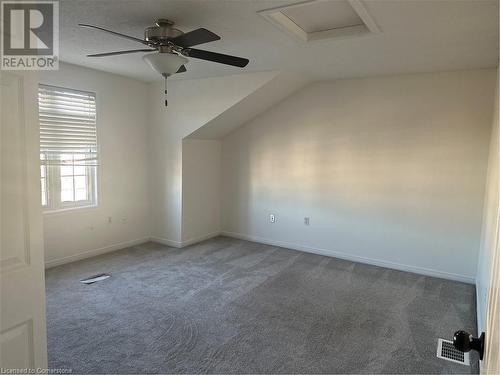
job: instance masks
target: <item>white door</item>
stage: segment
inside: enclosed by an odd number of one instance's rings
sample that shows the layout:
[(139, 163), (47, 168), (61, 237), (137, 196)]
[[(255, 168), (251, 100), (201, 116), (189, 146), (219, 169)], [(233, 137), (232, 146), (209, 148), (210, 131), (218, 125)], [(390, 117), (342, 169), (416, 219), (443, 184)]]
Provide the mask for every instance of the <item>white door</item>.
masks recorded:
[(37, 113), (37, 76), (33, 73), (11, 73), (0, 70), (0, 212), (0, 342), (1, 346), (0, 361), (0, 368), (47, 368), (45, 313), (44, 265), (42, 223), (40, 196), (39, 137)]
[(490, 260), (491, 262), (491, 274), (489, 294), (486, 333), (485, 362), (482, 367), (483, 372), (487, 374), (500, 374), (500, 239), (498, 240), (496, 249), (493, 253)]
[[(489, 310), (486, 313), (486, 343), (484, 356), (484, 360), (481, 364), (481, 372), (488, 374), (500, 374), (500, 206), (497, 206), (497, 219), (491, 229), (491, 234), (496, 236), (491, 252), (486, 252), (488, 258), (485, 260), (489, 266), (490, 272), (488, 301), (487, 305)], [(500, 115), (499, 111), (500, 105), (500, 75), (497, 75), (497, 91), (495, 107), (495, 117), (493, 121), (493, 128), (492, 137), (494, 137), (492, 145), (496, 145), (491, 149), (495, 154), (496, 161), (491, 164), (497, 171), (493, 175), (497, 180), (497, 187), (500, 186), (500, 172), (498, 169), (500, 165), (500, 137), (499, 133), (500, 121)]]

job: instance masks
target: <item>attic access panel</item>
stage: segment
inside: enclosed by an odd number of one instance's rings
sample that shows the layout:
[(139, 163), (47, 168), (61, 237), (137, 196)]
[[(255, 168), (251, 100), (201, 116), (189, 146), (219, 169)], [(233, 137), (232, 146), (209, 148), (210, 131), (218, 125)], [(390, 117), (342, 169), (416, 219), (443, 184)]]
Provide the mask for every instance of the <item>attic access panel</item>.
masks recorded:
[(315, 40), (330, 39), (374, 33), (379, 33), (380, 30), (373, 19), (368, 12), (361, 0), (309, 0), (304, 2), (294, 4), (260, 11), (257, 13), (279, 28), (295, 38), (306, 42)]

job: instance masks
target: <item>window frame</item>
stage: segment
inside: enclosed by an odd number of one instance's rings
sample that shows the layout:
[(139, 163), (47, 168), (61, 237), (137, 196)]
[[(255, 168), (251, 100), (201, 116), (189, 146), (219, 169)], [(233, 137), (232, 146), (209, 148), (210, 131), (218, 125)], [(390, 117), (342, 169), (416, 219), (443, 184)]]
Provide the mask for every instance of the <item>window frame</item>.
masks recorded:
[[(95, 99), (95, 122), (97, 145), (97, 165), (86, 166), (87, 190), (89, 193), (89, 199), (76, 201), (65, 202), (61, 201), (61, 165), (47, 164), (43, 165), (41, 155), (44, 153), (46, 160), (50, 153), (40, 151), (40, 165), (45, 168), (45, 197), (47, 204), (42, 206), (42, 214), (52, 214), (63, 213), (67, 211), (94, 209), (99, 206), (100, 196), (100, 174), (101, 165), (100, 161), (101, 157), (100, 137), (99, 116), (98, 96), (96, 92), (91, 90), (85, 90), (47, 84), (40, 82), (38, 87), (54, 88), (70, 92), (92, 94)], [(40, 192), (40, 199), (43, 197)], [(74, 159), (73, 163), (68, 165), (74, 165)], [(53, 156), (58, 154), (51, 154)]]
[(89, 208), (98, 207), (98, 199), (97, 184), (98, 178), (97, 174), (99, 169), (97, 166), (85, 166), (86, 173), (85, 173), (88, 196), (88, 199), (75, 201), (61, 201), (61, 165), (45, 165), (45, 193), (47, 205), (41, 205), (45, 213), (71, 210), (72, 209)]

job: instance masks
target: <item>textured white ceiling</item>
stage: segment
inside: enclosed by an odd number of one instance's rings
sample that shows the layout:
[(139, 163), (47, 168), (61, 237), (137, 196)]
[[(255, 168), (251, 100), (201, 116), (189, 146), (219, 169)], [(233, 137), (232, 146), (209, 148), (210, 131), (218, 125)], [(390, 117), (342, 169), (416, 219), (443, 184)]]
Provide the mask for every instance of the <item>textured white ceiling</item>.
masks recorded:
[[(250, 63), (244, 70), (250, 72), (281, 69), (302, 74), (311, 79), (329, 79), (391, 74), (492, 67), (498, 64), (498, 33), (499, 21), (498, 0), (365, 0), (364, 5), (382, 30), (381, 34), (335, 40), (325, 40), (303, 43), (292, 39), (255, 12), (261, 10), (299, 2), (291, 0), (61, 0), (60, 5), (60, 18), (61, 60), (72, 63), (149, 81), (162, 79), (141, 61), (141, 54), (135, 54), (102, 58), (86, 58), (86, 54), (137, 48), (142, 45), (97, 31), (79, 28), (77, 23), (89, 23), (141, 38), (144, 28), (152, 24), (156, 18), (167, 18), (176, 22), (178, 28), (186, 32), (199, 27), (205, 27), (221, 36), (222, 40), (198, 46), (199, 48), (250, 58)], [(190, 58), (187, 73), (177, 75), (176, 79), (209, 77), (238, 73), (241, 69)]]

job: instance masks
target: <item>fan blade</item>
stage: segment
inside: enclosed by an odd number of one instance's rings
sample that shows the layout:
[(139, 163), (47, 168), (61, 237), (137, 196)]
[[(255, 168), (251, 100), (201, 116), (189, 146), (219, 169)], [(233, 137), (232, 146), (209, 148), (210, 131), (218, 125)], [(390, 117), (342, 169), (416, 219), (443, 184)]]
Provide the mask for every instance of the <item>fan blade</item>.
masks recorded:
[(204, 28), (200, 28), (184, 34), (174, 38), (170, 39), (170, 43), (171, 42), (176, 45), (184, 48), (193, 46), (214, 41), (222, 39), (219, 36), (208, 30)]
[(86, 56), (88, 57), (101, 57), (117, 55), (133, 53), (144, 52), (150, 52), (157, 51), (154, 49), (139, 49), (135, 50), (129, 50), (112, 52), (104, 53), (92, 54)]
[(87, 28), (90, 28), (100, 30), (117, 36), (131, 40), (138, 42), (142, 44), (148, 44), (144, 40), (134, 37), (123, 34), (113, 31), (100, 27), (87, 24), (79, 24), (79, 26)]
[(181, 53), (186, 56), (200, 59), (219, 63), (239, 67), (245, 67), (249, 63), (249, 59), (234, 56), (217, 53), (209, 51), (202, 50), (196, 49), (189, 48), (181, 50)]
[(176, 73), (182, 73), (187, 71), (186, 67), (184, 66), (186, 65), (182, 65), (178, 70)]

